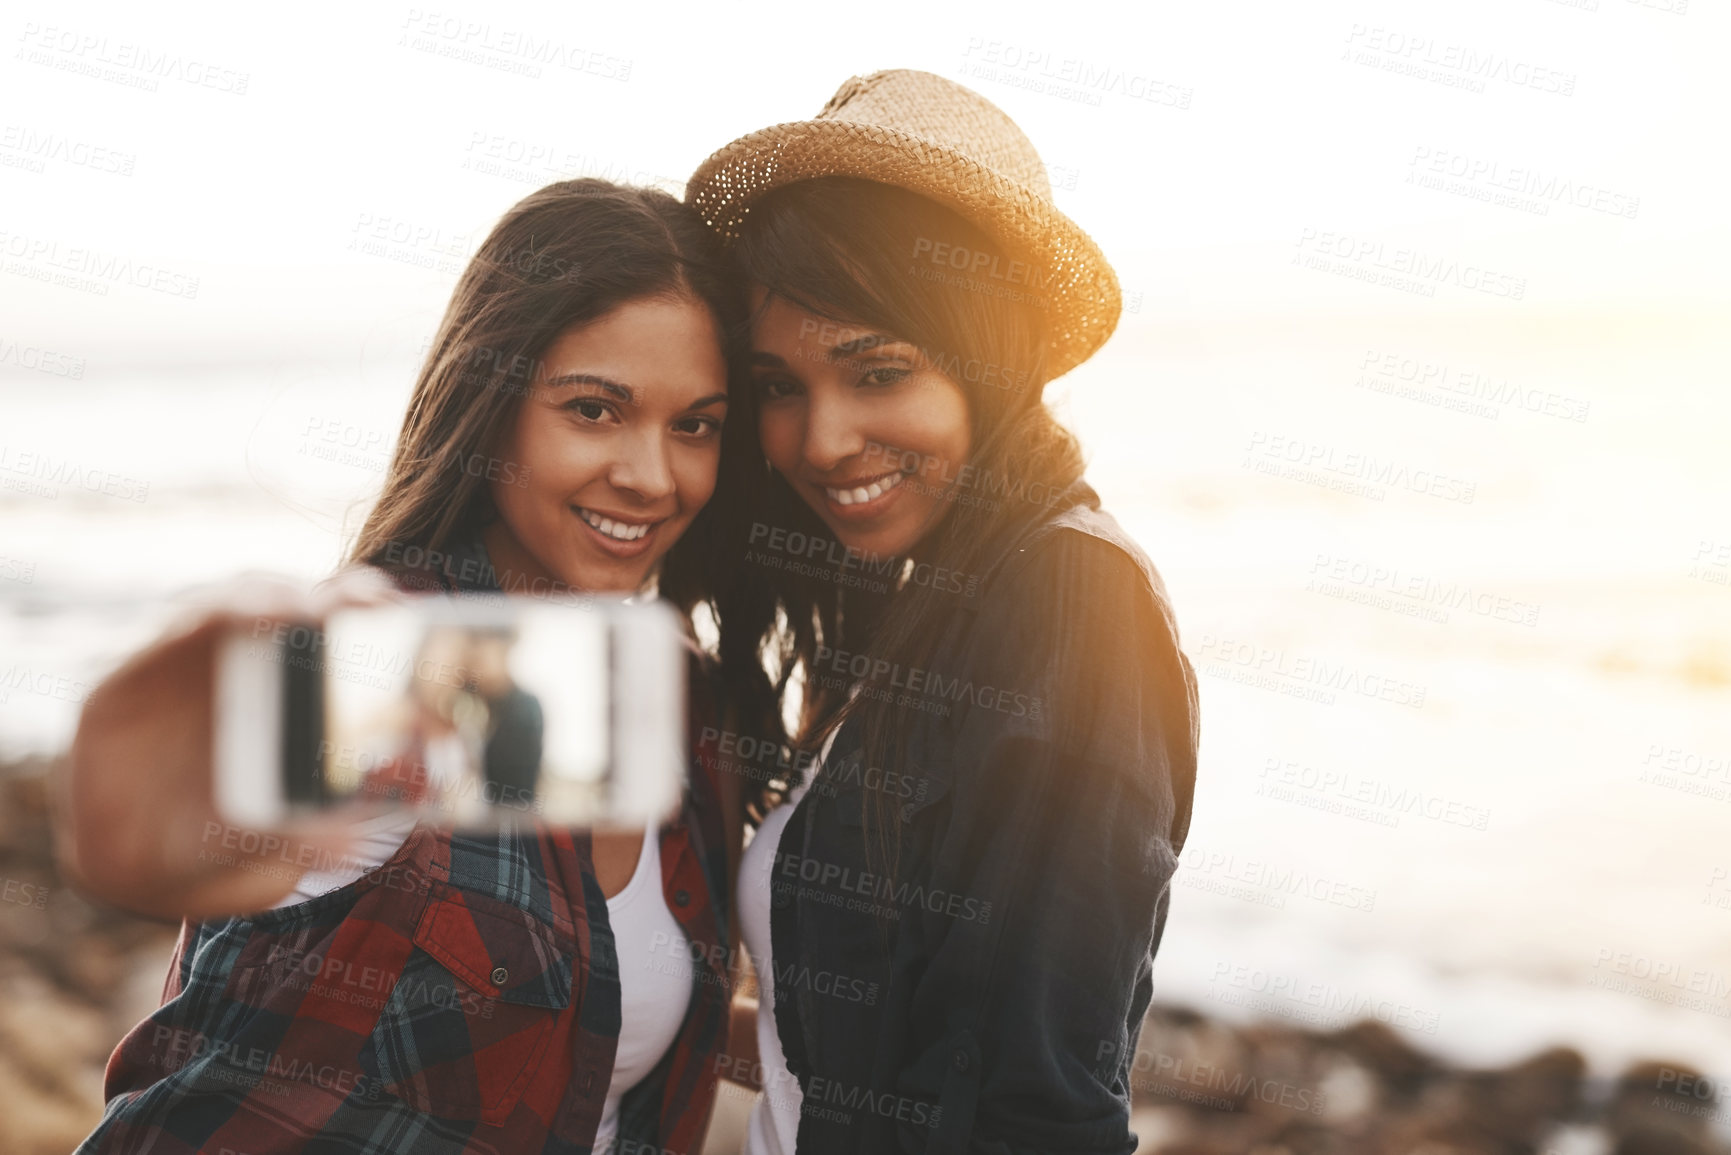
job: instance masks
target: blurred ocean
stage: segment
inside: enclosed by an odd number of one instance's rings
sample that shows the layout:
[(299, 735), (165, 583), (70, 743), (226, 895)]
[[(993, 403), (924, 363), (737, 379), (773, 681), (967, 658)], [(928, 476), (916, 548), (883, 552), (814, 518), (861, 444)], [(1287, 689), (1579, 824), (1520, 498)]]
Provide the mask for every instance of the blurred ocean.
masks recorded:
[[(1603, 1074), (1638, 1056), (1677, 1059), (1731, 1075), (1731, 476), (1722, 336), (1686, 318), (1502, 318), (1467, 314), (1345, 321), (1152, 322), (1133, 316), (1103, 354), (1050, 393), (1089, 450), (1094, 483), (1165, 574), (1201, 684), (1204, 746), (1194, 817), (1157, 971), (1155, 995), (1237, 1021), (1262, 1016), (1321, 1026), (1377, 1016), (1420, 1045), (1466, 1061), (1503, 1062), (1559, 1040), (1580, 1046)], [(7, 377), (0, 457), (0, 757), (57, 751), (68, 740), (81, 696), (124, 652), (159, 631), (191, 587), (255, 569), (315, 580), (332, 570), (386, 466), (427, 320), (375, 335), (348, 361), (95, 374), (74, 390), (44, 372)]]

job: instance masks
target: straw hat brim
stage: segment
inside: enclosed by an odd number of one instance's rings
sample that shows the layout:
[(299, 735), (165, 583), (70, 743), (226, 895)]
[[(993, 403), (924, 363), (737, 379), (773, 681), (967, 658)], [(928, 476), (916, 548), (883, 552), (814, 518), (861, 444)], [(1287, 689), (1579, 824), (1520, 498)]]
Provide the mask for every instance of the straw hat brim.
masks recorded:
[[(772, 190), (804, 180), (827, 176), (856, 177), (904, 188), (951, 207), (1029, 263), (1025, 283), (995, 283), (992, 277), (974, 277), (981, 292), (1020, 293), (1043, 312), (1048, 328), (1049, 378), (1056, 378), (1087, 359), (1112, 335), (1121, 311), (1120, 283), (1104, 255), (1090, 236), (1037, 192), (954, 149), (889, 127), (836, 120), (781, 123), (752, 133), (715, 152), (696, 170), (687, 185), (686, 199), (727, 242), (735, 239), (755, 200)], [(973, 276), (968, 269), (939, 266), (945, 275)]]

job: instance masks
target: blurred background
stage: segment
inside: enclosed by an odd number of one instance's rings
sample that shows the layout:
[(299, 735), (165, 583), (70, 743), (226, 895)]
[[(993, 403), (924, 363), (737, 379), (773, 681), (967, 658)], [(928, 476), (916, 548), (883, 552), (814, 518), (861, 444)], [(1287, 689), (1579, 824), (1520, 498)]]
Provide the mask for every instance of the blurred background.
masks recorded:
[[(49, 867), (42, 776), (66, 746), (84, 695), (124, 653), (157, 633), (188, 589), (253, 569), (315, 580), (332, 571), (383, 473), (418, 363), (464, 260), (507, 206), (554, 179), (595, 175), (676, 190), (708, 152), (753, 129), (813, 115), (847, 76), (903, 66), (950, 76), (1004, 107), (1042, 151), (1059, 206), (1094, 234), (1120, 273), (1126, 312), (1105, 350), (1047, 391), (1089, 450), (1093, 483), (1163, 571), (1202, 687), (1203, 747), (1198, 789), (1134, 1081), (1142, 1150), (1718, 1151), (1731, 1133), (1731, 773), (1731, 399), (1723, 5), (1692, 0), (1562, 0), (1200, 5), (651, 5), (313, 3), (266, 9), (25, 1), (0, 12), (0, 790), (0, 1150), (64, 1152), (95, 1122), (107, 1052), (157, 998), (174, 930), (87, 905)], [(712, 1147), (730, 1151), (746, 1097), (727, 1094)]]

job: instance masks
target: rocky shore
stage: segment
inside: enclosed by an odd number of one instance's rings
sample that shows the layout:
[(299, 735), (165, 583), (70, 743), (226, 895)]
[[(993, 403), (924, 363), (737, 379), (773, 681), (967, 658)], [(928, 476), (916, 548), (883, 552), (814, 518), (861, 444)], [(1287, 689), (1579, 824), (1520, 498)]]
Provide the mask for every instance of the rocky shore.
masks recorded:
[[(1445, 1065), (1374, 1020), (1329, 1033), (1271, 1024), (1238, 1028), (1183, 1008), (1158, 1005), (1150, 1012), (1132, 1065), (1133, 1121), (1142, 1152), (1203, 1155), (1731, 1155), (1712, 1127), (1721, 1116), (1712, 1085), (1681, 1064), (1656, 1061), (1634, 1065), (1614, 1080), (1589, 1079), (1582, 1055), (1559, 1046), (1499, 1070), (1465, 1070)], [(109, 1053), (124, 1032), (156, 1005), (176, 928), (93, 906), (64, 884), (53, 867), (48, 824), (46, 766), (35, 762), (0, 770), (0, 1151), (8, 1155), (66, 1155), (100, 1116), (102, 1073)]]
[(178, 928), (116, 912), (87, 902), (62, 882), (52, 863), (45, 764), (27, 763), (0, 770), (0, 1151), (12, 1155), (65, 1155), (81, 1141), (102, 1113), (102, 1074), (110, 1052), (124, 1033), (156, 1005)]
[(1139, 1150), (1183, 1155), (1710, 1155), (1731, 1150), (1712, 1133), (1715, 1119), (1731, 1118), (1711, 1099), (1716, 1087), (1682, 1063), (1636, 1063), (1614, 1079), (1589, 1078), (1583, 1056), (1569, 1047), (1550, 1048), (1506, 1068), (1482, 1070), (1453, 1068), (1411, 1046), (1380, 1021), (1364, 1021), (1339, 1031), (1321, 1032), (1274, 1025), (1234, 1028), (1179, 1007), (1156, 1007), (1145, 1022), (1132, 1075), (1133, 1127), (1142, 1140)]

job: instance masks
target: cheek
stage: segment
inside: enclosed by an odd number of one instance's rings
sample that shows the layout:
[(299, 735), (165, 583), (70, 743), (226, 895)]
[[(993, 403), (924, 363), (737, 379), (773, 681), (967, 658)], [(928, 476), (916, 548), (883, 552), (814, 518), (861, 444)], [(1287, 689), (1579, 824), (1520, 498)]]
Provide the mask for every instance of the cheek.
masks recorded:
[(907, 431), (908, 447), (927, 455), (958, 463), (967, 458), (971, 443), (967, 403), (959, 389), (953, 385), (947, 385), (910, 397), (908, 405), (899, 416), (898, 425)]
[(541, 420), (523, 430), (516, 447), (524, 456), (523, 464), (530, 467), (531, 489), (563, 496), (581, 488), (596, 474), (604, 470), (606, 463), (602, 447), (592, 438), (587, 437), (556, 420)]
[(946, 389), (941, 392), (944, 397), (946, 436), (951, 459), (959, 462), (967, 459), (971, 452), (972, 437), (969, 406), (965, 395), (960, 387), (949, 381)]
[(682, 514), (693, 517), (712, 497), (716, 487), (720, 453), (718, 448), (710, 449), (677, 451), (676, 482)]

